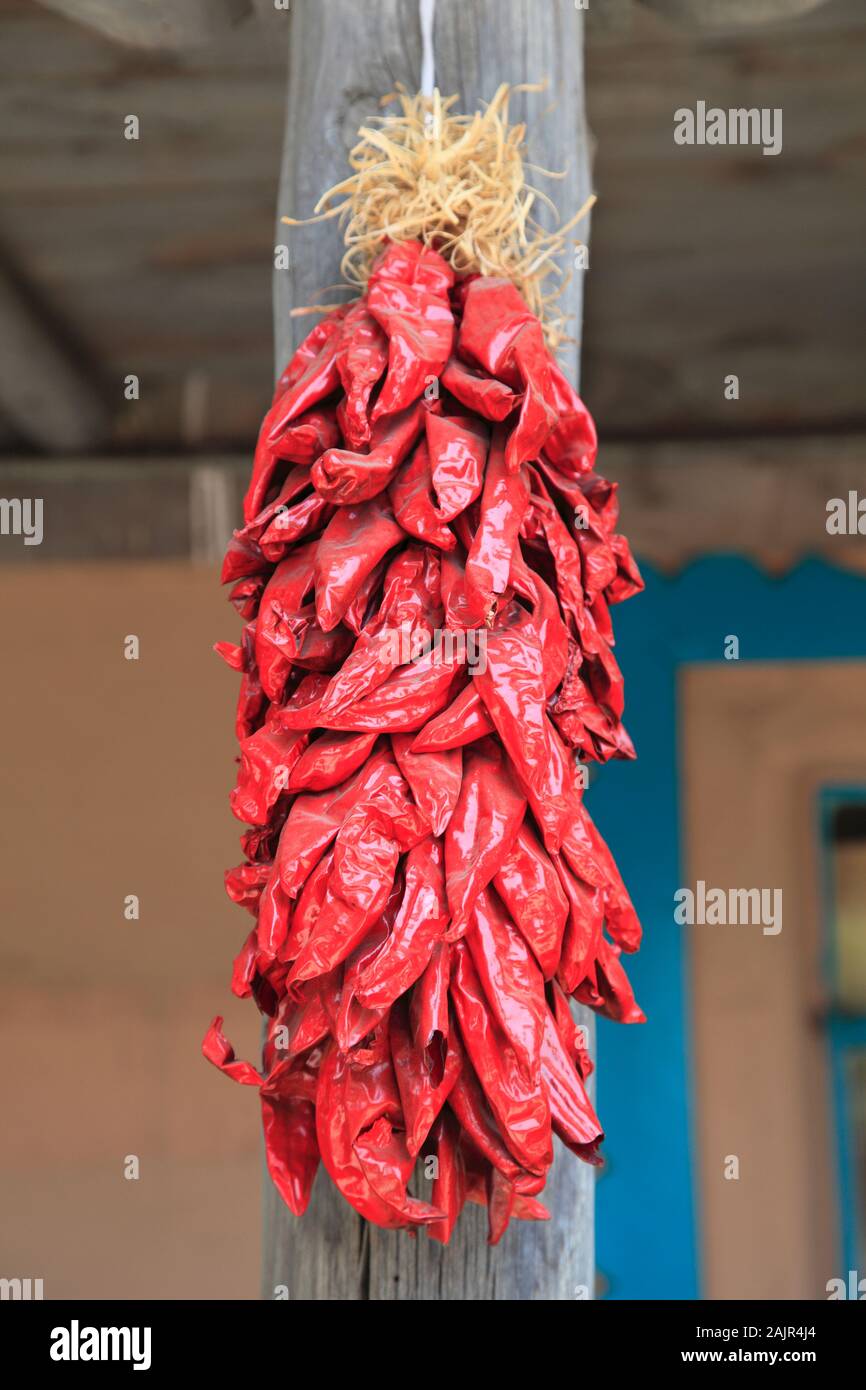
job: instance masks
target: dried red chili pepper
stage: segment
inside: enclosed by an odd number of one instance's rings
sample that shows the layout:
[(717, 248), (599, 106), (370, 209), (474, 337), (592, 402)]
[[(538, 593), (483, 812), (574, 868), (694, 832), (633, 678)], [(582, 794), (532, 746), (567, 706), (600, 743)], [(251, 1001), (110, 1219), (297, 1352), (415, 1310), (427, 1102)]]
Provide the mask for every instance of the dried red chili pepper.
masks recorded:
[(329, 501), (343, 506), (363, 502), (375, 497), (389, 485), (418, 438), (423, 424), (425, 412), (420, 404), (411, 404), (399, 413), (380, 420), (373, 425), (369, 448), (364, 452), (333, 448), (324, 452), (313, 465), (311, 476), (318, 493)]
[(469, 624), (485, 626), (495, 611), (496, 601), (507, 589), (512, 562), (517, 552), (518, 537), (529, 502), (528, 482), (523, 475), (508, 473), (505, 464), (506, 431), (503, 425), (495, 428), (488, 459), (481, 503), (481, 519), (466, 561), (466, 594)]
[(366, 298), (369, 311), (384, 329), (388, 339), (389, 355), (387, 376), (372, 413), (373, 420), (401, 411), (419, 398), (429, 382), (437, 380), (450, 355), (454, 334), (454, 322), (448, 296), (454, 281), (454, 272), (440, 256), (415, 241), (391, 245), (384, 253), (370, 275)]
[[(268, 1021), (261, 1071), (236, 1058), (216, 1019), (204, 1041), (205, 1056), (233, 1079), (260, 1089), (269, 1171), (292, 1212), (304, 1211), (319, 1163), (360, 1215), (387, 1228), (426, 1226), (431, 1238), (447, 1242), (466, 1200), (487, 1205), (490, 1242), (498, 1242), (511, 1219), (547, 1220), (540, 1201), (556, 1134), (584, 1161), (595, 1163), (602, 1132), (583, 1085), (593, 1066), (569, 1008), (571, 998), (621, 1022), (642, 1020), (620, 958), (639, 946), (640, 926), (610, 852), (589, 817), (573, 760), (634, 756), (623, 722), (622, 678), (614, 654), (610, 608), (642, 587), (625, 538), (616, 534), (616, 487), (594, 474), (595, 430), (584, 405), (546, 350), (540, 325), (509, 282), (477, 275), (460, 280), (435, 250), (408, 242), (386, 248), (363, 295), (312, 330), (282, 374), (258, 441), (243, 522), (227, 552), (222, 576), (246, 625), (239, 643), (219, 643), (219, 654), (242, 677), (237, 722), (241, 761), (231, 807), (246, 824), (243, 864), (226, 875), (227, 892), (257, 919), (233, 963), (232, 990), (254, 1000)], [(431, 1202), (409, 1190), (418, 1157), (437, 1160)]]
[(406, 993), (427, 968), (436, 943), (443, 939), (448, 920), (442, 847), (438, 840), (431, 837), (414, 846), (406, 856), (402, 902), (389, 935), (367, 965), (357, 982), (357, 996), (368, 1008), (386, 1008)]
[[(426, 438), (420, 441), (408, 460), (402, 467), (390, 485), (389, 494), (397, 520), (407, 534), (443, 550), (453, 550), (457, 543), (455, 535), (442, 521), (435, 496), (427, 442)], [(428, 414), (428, 420), (436, 418)]]

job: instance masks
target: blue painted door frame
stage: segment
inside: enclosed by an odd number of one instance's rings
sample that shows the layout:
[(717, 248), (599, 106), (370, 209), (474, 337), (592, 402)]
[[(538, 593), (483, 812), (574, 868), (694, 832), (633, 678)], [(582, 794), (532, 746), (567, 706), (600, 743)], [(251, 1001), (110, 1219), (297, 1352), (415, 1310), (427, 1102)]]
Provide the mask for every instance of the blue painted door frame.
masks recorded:
[(700, 1297), (698, 1262), (699, 1236), (694, 1192), (691, 1048), (685, 933), (673, 920), (673, 894), (684, 882), (681, 853), (677, 684), (681, 665), (722, 661), (725, 636), (738, 635), (741, 661), (866, 660), (866, 580), (811, 559), (781, 579), (769, 577), (738, 556), (701, 558), (671, 580), (642, 565), (647, 591), (614, 610), (617, 652), (626, 682), (626, 724), (637, 746), (638, 762), (608, 764), (588, 793), (588, 806), (615, 855), (645, 928), (641, 952), (626, 963), (637, 997), (648, 1017), (647, 1024), (627, 1027), (599, 1022), (598, 1108), (606, 1130), (607, 1167), (597, 1187), (597, 1262), (612, 1299), (689, 1299)]
[(852, 1054), (866, 1052), (866, 1013), (852, 1014), (836, 1007), (834, 1002), (838, 971), (836, 945), (831, 928), (835, 906), (835, 892), (831, 870), (832, 823), (836, 812), (843, 806), (866, 803), (866, 787), (830, 785), (820, 791), (817, 808), (818, 828), (823, 850), (823, 897), (825, 909), (824, 956), (823, 966), (831, 1000), (826, 1027), (833, 1105), (837, 1136), (836, 1146), (840, 1203), (842, 1271), (861, 1270), (862, 1233), (866, 1230), (866, 1211), (859, 1209), (859, 1197), (855, 1175), (855, 1138), (850, 1109), (851, 1101), (846, 1065)]

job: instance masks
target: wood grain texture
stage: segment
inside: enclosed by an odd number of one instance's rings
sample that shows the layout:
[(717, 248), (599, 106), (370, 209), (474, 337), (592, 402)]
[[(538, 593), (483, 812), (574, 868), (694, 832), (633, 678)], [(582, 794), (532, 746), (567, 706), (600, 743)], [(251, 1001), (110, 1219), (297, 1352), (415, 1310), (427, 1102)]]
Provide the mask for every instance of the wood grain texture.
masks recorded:
[(93, 29), (112, 41), (136, 47), (169, 51), (205, 44), (222, 35), (253, 12), (250, 0), (146, 0), (146, 4), (139, 0), (39, 0), (48, 8), (75, 22)]
[[(586, 100), (597, 152), (591, 266), (586, 282), (582, 380), (603, 441), (614, 437), (864, 429), (863, 353), (866, 144), (862, 134), (866, 7), (861, 0), (835, 0), (794, 20), (714, 34), (670, 22), (634, 0), (592, 0), (587, 15)], [(204, 371), (211, 380), (206, 442), (215, 449), (250, 448), (267, 403), (271, 353), (270, 289), (278, 167), (284, 125), (287, 29), (299, 16), (270, 8), (205, 47), (165, 54), (120, 47), (28, 0), (1, 0), (0, 181), (7, 195), (0, 213), (0, 239), (26, 278), (74, 330), (110, 389), (129, 370), (142, 375), (142, 398), (134, 411), (116, 394), (114, 448), (184, 448), (182, 396), (185, 375)], [(785, 145), (779, 157), (766, 159), (756, 147), (682, 147), (673, 141), (673, 112), (700, 99), (722, 107), (782, 107)], [(739, 374), (742, 396), (734, 407), (722, 397), (724, 376)], [(533, 133), (546, 127), (544, 98), (528, 101)], [(140, 141), (121, 138), (126, 113), (141, 117)], [(440, 25), (471, 22), (446, 14), (454, 0), (439, 0)], [(302, 211), (322, 188), (310, 177)], [(319, 0), (293, 0), (293, 10), (319, 9)]]
[(643, 4), (676, 22), (710, 30), (718, 30), (786, 21), (827, 4), (827, 0), (638, 0)]
[(71, 342), (65, 341), (60, 324), (24, 286), (14, 272), (0, 264), (0, 321), (4, 327), (0, 336), (0, 408), (22, 438), (53, 453), (65, 453), (87, 449), (104, 442), (110, 431), (109, 413), (97, 387), (79, 361)]
[[(498, 1248), (487, 1247), (485, 1213), (468, 1210), (447, 1250), (422, 1237), (370, 1228), (357, 1217), (320, 1172), (309, 1211), (300, 1223), (292, 1218), (265, 1179), (263, 1296), (273, 1298), (275, 1287), (286, 1284), (291, 1299), (403, 1301), (522, 1299), (563, 1300), (591, 1296), (594, 1281), (593, 1172), (569, 1154), (559, 1153), (544, 1196), (553, 1216), (549, 1223), (514, 1222)], [(420, 30), (416, 0), (365, 0), (363, 7), (344, 0), (322, 0), (317, 6), (300, 4), (293, 8), (289, 41), (290, 74), (278, 215), (308, 216), (322, 191), (345, 176), (345, 159), (361, 121), (378, 110), (379, 98), (399, 80), (417, 89), (420, 69)], [(445, 93), (459, 92), (465, 110), (492, 96), (500, 82), (550, 79), (548, 93), (515, 99), (512, 116), (529, 122), (532, 154), (544, 167), (569, 170), (554, 192), (564, 214), (578, 207), (589, 190), (588, 144), (583, 106), (582, 17), (569, 0), (546, 0), (542, 17), (536, 0), (438, 0), (435, 37), (438, 86)], [(315, 319), (289, 320), (290, 307), (323, 301), (323, 289), (339, 281), (340, 238), (333, 223), (292, 232), (290, 271), (275, 277), (276, 370)], [(576, 329), (580, 321), (582, 286), (577, 273), (566, 298)], [(567, 368), (577, 373), (577, 346), (564, 355)], [(591, 1019), (580, 1017), (587, 1028), (594, 1045)], [(286, 228), (278, 228), (277, 242), (286, 240)]]
[[(300, 218), (310, 215), (321, 193), (346, 175), (346, 156), (364, 119), (381, 112), (379, 101), (399, 81), (417, 90), (420, 71), (420, 33), (416, 0), (374, 0), (361, 6), (337, 0), (325, 0), (317, 6), (298, 4), (291, 17), (289, 94), (278, 213)], [(564, 180), (537, 179), (566, 217), (579, 207), (590, 190), (588, 140), (583, 106), (582, 17), (568, 0), (546, 0), (542, 17), (536, 0), (438, 0), (435, 33), (437, 83), (444, 94), (459, 93), (463, 109), (472, 110), (492, 96), (501, 82), (550, 81), (547, 93), (514, 96), (511, 119), (528, 122), (530, 156), (548, 169), (568, 171)], [(308, 330), (314, 319), (287, 320), (288, 308), (322, 301), (328, 287), (339, 282), (340, 231), (333, 222), (293, 230), (278, 224), (276, 241), (288, 243), (293, 266), (275, 281), (275, 314), (278, 359)], [(581, 272), (576, 270), (564, 298), (578, 336), (582, 299)], [(577, 371), (577, 347), (563, 358), (570, 372)], [(588, 236), (588, 222), (583, 222), (580, 235)], [(332, 292), (329, 302), (346, 297)], [(550, 216), (542, 207), (540, 220)]]

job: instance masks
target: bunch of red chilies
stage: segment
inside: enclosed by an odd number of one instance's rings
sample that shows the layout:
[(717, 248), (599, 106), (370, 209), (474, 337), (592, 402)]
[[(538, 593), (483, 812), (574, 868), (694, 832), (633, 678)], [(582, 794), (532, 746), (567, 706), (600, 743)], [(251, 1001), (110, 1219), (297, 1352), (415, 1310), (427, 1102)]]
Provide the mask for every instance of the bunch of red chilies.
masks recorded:
[[(261, 1070), (236, 1058), (217, 1017), (204, 1040), (204, 1054), (234, 1080), (260, 1088), (268, 1170), (292, 1213), (305, 1211), (320, 1158), (340, 1192), (362, 1216), (384, 1228), (415, 1227), (446, 1243), (466, 1200), (488, 1206), (490, 1242), (498, 1241), (511, 1218), (547, 1219), (538, 1195), (553, 1159), (552, 1134), (586, 1162), (597, 1163), (602, 1131), (583, 1085), (592, 1067), (568, 997), (624, 1023), (643, 1020), (619, 957), (638, 948), (641, 928), (609, 850), (583, 806), (583, 764), (635, 755), (621, 722), (623, 695), (608, 608), (643, 587), (626, 539), (616, 533), (616, 487), (593, 472), (597, 441), (591, 416), (545, 346), (541, 325), (509, 280), (474, 275), (459, 279), (438, 252), (411, 241), (386, 247), (361, 298), (328, 314), (308, 335), (282, 374), (260, 433), (241, 528), (230, 542), (222, 576), (245, 623), (241, 645), (217, 648), (242, 677), (238, 711), (239, 775), (230, 805), (243, 823), (245, 863), (227, 873), (228, 893), (257, 919), (234, 964), (233, 993), (253, 997), (268, 1023)], [(407, 1189), (421, 1157), (434, 1178), (428, 1202)]]

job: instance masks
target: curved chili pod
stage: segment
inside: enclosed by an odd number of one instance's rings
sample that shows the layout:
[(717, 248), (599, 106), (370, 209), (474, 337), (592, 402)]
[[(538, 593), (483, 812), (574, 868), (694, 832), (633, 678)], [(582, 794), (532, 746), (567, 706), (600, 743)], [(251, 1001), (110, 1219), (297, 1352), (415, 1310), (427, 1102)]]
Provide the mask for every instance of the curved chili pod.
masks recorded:
[(385, 681), (368, 695), (337, 714), (324, 713), (319, 703), (304, 710), (288, 711), (280, 717), (286, 727), (301, 728), (317, 727), (361, 731), (401, 732), (417, 730), (447, 704), (463, 667), (464, 659), (458, 650), (433, 647), (409, 665), (397, 668)]
[(543, 978), (526, 944), (508, 919), (494, 891), (484, 890), (476, 901), (472, 926), (466, 937), (466, 944), (492, 1013), (528, 1078), (533, 1084), (537, 1084), (546, 1007)]
[[(440, 517), (434, 492), (427, 438), (421, 439), (408, 459), (399, 470), (390, 485), (389, 495), (397, 521), (408, 534), (443, 550), (453, 550), (456, 545), (456, 537)], [(428, 412), (428, 422), (435, 417)]]
[(202, 1045), (205, 1057), (232, 1079), (241, 1083), (260, 1087), (267, 1166), (278, 1190), (295, 1215), (301, 1215), (307, 1207), (319, 1160), (319, 1153), (315, 1127), (315, 1108), (312, 1102), (317, 1083), (315, 1068), (309, 1058), (302, 1063), (279, 1064), (264, 1078), (251, 1064), (235, 1060), (233, 1049), (221, 1032), (223, 1019), (217, 1016), (211, 1025)]
[(430, 1140), (435, 1149), (436, 1168), (432, 1191), (432, 1204), (445, 1212), (444, 1218), (427, 1226), (427, 1235), (444, 1244), (448, 1243), (466, 1200), (465, 1168), (459, 1141), (460, 1131), (454, 1115), (446, 1109), (440, 1113), (431, 1130)]
[(278, 700), (282, 694), (298, 647), (297, 617), (304, 600), (314, 582), (315, 552), (314, 545), (310, 543), (298, 548), (278, 564), (263, 592), (256, 624), (255, 647), (256, 665), (264, 693), (272, 700)]
[(382, 600), (377, 614), (363, 630), (349, 656), (343, 661), (324, 694), (320, 707), (323, 714), (336, 715), (347, 709), (381, 685), (396, 668), (417, 656), (430, 645), (435, 628), (442, 622), (438, 557), (416, 545), (398, 553), (388, 566), (384, 581)]
[(335, 842), (333, 865), (320, 911), (309, 937), (296, 958), (288, 977), (289, 984), (326, 974), (345, 959), (364, 938), (385, 907), (393, 883), (399, 856), (399, 847), (392, 837), (390, 820), (378, 812), (373, 803), (362, 803), (353, 809), (341, 826)]
[(452, 1027), (449, 1039), (449, 1047), (460, 1052), (462, 1064), (449, 1096), (448, 1105), (459, 1122), (464, 1136), (468, 1137), (481, 1155), (525, 1192), (538, 1192), (543, 1186), (547, 1172), (531, 1173), (521, 1167), (506, 1145), (478, 1079), (459, 1041), (456, 1029)]
[(525, 474), (507, 473), (505, 465), (505, 435), (503, 426), (497, 426), (494, 431), (488, 460), (482, 497), (480, 522), (466, 562), (466, 594), (468, 623), (480, 626), (486, 625), (494, 612), (497, 600), (505, 593), (522, 523), (529, 504), (529, 488)]
[(496, 1026), (487, 1006), (482, 986), (471, 960), (466, 943), (462, 942), (455, 949), (455, 964), (451, 982), (451, 996), (460, 1026), (463, 1043), (510, 1152), (522, 1167), (537, 1174), (546, 1172), (552, 1162), (551, 1113), (546, 1096), (533, 1081), (527, 1078), (507, 1038)]
[(340, 305), (313, 327), (302, 341), (277, 379), (272, 400), (272, 405), (292, 386), (302, 377), (309, 366), (317, 357), (324, 344), (333, 336), (342, 331), (342, 323), (351, 305)]
[(246, 523), (242, 529), (234, 533), (236, 538), (244, 539), (258, 543), (262, 535), (276, 516), (297, 498), (310, 490), (309, 474), (307, 469), (302, 467), (293, 467), (288, 470), (272, 500), (262, 504), (260, 509)]
[(384, 786), (394, 765), (389, 752), (383, 751), (374, 754), (358, 773), (333, 791), (300, 795), (293, 803), (281, 832), (276, 861), (283, 886), (291, 899), (297, 897), (307, 877), (335, 838), (345, 818), (358, 803)]
[(384, 373), (388, 358), (387, 340), (383, 331), (362, 300), (356, 302), (348, 311), (337, 357), (337, 368), (345, 395), (338, 408), (338, 418), (347, 446), (357, 451), (370, 442), (369, 402), (373, 389)]
[(381, 585), (387, 561), (383, 558), (373, 569), (363, 582), (346, 610), (342, 621), (357, 637), (361, 633), (369, 613), (374, 606), (376, 597)]
[(325, 790), (333, 787), (344, 781), (366, 762), (379, 736), (375, 733), (353, 733), (325, 731), (311, 744), (305, 747), (289, 776), (288, 787), (292, 792)]
[(601, 938), (604, 920), (603, 892), (600, 886), (587, 885), (571, 874), (563, 858), (557, 856), (554, 861), (561, 884), (569, 903), (569, 914), (563, 939), (561, 955), (557, 968), (557, 978), (566, 994), (572, 994), (592, 967)]
[(365, 453), (338, 448), (327, 449), (315, 462), (311, 471), (312, 483), (322, 497), (340, 506), (356, 505), (372, 498), (387, 488), (418, 438), (426, 412), (418, 403), (375, 424), (372, 430), (369, 448)]
[(550, 984), (552, 1009), (555, 1024), (567, 1056), (574, 1064), (582, 1081), (586, 1081), (595, 1068), (587, 1048), (583, 1029), (576, 1024), (570, 1009), (568, 998), (555, 980)]
[(292, 506), (279, 509), (259, 538), (259, 544), (263, 554), (269, 561), (276, 562), (282, 559), (293, 544), (317, 532), (331, 517), (333, 509), (318, 493), (311, 493)]
[(414, 1157), (419, 1154), (456, 1081), (461, 1065), (461, 1059), (456, 1049), (450, 1049), (445, 1044), (443, 1064), (438, 1067), (432, 1065), (426, 1049), (417, 1047), (412, 1037), (405, 1004), (399, 1004), (390, 1010), (390, 1041), (391, 1053), (405, 1120), (407, 1151)]
[(448, 994), (450, 974), (451, 947), (447, 942), (440, 940), (435, 943), (429, 960), (422, 975), (413, 988), (410, 1006), (410, 1019), (416, 1044), (423, 1048), (429, 1048), (437, 1035), (446, 1043), (449, 1037), (449, 1017)]
[(498, 617), (486, 638), (485, 659), (474, 674), (474, 682), (512, 763), (525, 783), (536, 790), (542, 789), (550, 755), (544, 674), (544, 656), (534, 618), (514, 601)]
[(339, 507), (316, 545), (314, 567), (317, 618), (322, 631), (329, 631), (337, 625), (362, 584), (381, 558), (401, 540), (403, 534), (389, 507), (377, 498), (354, 506)]
[(315, 1104), (311, 1101), (293, 1098), (268, 1097), (262, 1096), (262, 1117), (267, 1168), (278, 1192), (295, 1217), (303, 1215), (308, 1206), (320, 1159), (316, 1127)]
[(263, 968), (273, 962), (283, 947), (289, 932), (291, 905), (280, 881), (278, 865), (268, 865), (270, 871), (258, 904), (257, 921), (257, 968)]
[(398, 412), (419, 398), (430, 380), (438, 378), (451, 353), (454, 335), (454, 322), (447, 295), (454, 281), (454, 271), (434, 252), (424, 248), (416, 241), (387, 246), (370, 275), (367, 296), (368, 309), (387, 334), (389, 355), (387, 375), (372, 414), (374, 420)]
[(542, 848), (529, 824), (524, 821), (506, 858), (493, 880), (493, 885), (533, 953), (546, 980), (554, 976), (559, 963), (569, 910), (569, 905), (562, 888), (554, 864)]
[(244, 519), (249, 526), (261, 512), (284, 464), (306, 465), (299, 475), (309, 483), (308, 469), (323, 452), (338, 445), (341, 438), (335, 411), (326, 407), (311, 409), (285, 429), (278, 440), (271, 439), (272, 416), (281, 408), (276, 404), (263, 421), (254, 457), (252, 476), (244, 502)]
[(474, 682), (466, 686), (449, 706), (423, 726), (416, 736), (411, 746), (414, 753), (446, 752), (466, 745), (495, 731), (493, 721), (487, 713)]
[(443, 1219), (445, 1213), (409, 1195), (406, 1187), (415, 1162), (408, 1153), (404, 1134), (396, 1127), (402, 1120), (385, 1029), (379, 1029), (368, 1054), (341, 1055), (334, 1047), (327, 1051), (320, 1070), (316, 1104), (318, 1138), (323, 1161), (333, 1180), (360, 1214), (388, 1227), (423, 1224)]
[(263, 825), (267, 823), (272, 807), (288, 787), (292, 772), (307, 745), (308, 735), (292, 731), (286, 732), (265, 725), (241, 743), (240, 766), (237, 784), (230, 796), (230, 804), (233, 814), (239, 819), (253, 825)]
[(268, 415), (266, 438), (271, 445), (281, 446), (289, 426), (307, 411), (330, 395), (339, 386), (338, 355), (343, 330), (342, 321), (334, 332), (323, 342), (317, 354), (308, 364), (300, 377), (295, 381), (277, 398)]
[(567, 670), (572, 642), (560, 612), (557, 598), (548, 585), (528, 568), (518, 550), (513, 559), (510, 575), (510, 583), (516, 593), (531, 602), (533, 623), (544, 655), (543, 670), (545, 696), (551, 696), (563, 680)]
[(357, 985), (367, 966), (379, 950), (389, 934), (390, 926), (386, 921), (399, 905), (401, 891), (395, 882), (381, 918), (347, 959), (342, 968), (342, 976), (337, 988), (338, 1001), (334, 1017), (333, 1032), (340, 1051), (346, 1052), (362, 1043), (386, 1016), (387, 1009), (369, 1009), (357, 997)]
[(403, 898), (390, 935), (359, 978), (357, 985), (358, 998), (368, 1007), (375, 1009), (386, 1008), (407, 991), (426, 969), (435, 945), (444, 935), (448, 920), (441, 845), (431, 837), (411, 849), (406, 857)]
[(481, 495), (484, 481), (484, 470), (489, 444), (489, 432), (486, 426), (468, 417), (439, 415), (428, 411), (426, 418), (426, 438), (432, 482), (438, 502), (438, 513), (443, 521), (450, 521), (464, 512)]
[(232, 993), (237, 997), (242, 998), (249, 997), (252, 992), (251, 986), (256, 970), (256, 932), (254, 928), (247, 936), (233, 963), (231, 986)]
[(224, 878), (227, 895), (232, 901), (244, 907), (255, 915), (257, 911), (259, 900), (270, 873), (270, 864), (246, 863), (226, 871)]
[(467, 930), (478, 895), (488, 885), (503, 863), (523, 819), (526, 804), (497, 745), (490, 739), (466, 754), (459, 798), (445, 834), (446, 891), (452, 921), (447, 934), (449, 941), (457, 940)]
[(428, 820), (434, 835), (441, 836), (445, 832), (456, 807), (462, 782), (462, 755), (459, 749), (432, 753), (418, 753), (413, 750), (414, 734), (391, 734), (391, 743), (397, 763), (409, 786), (418, 807)]
[[(286, 1040), (286, 1055), (290, 1057), (301, 1055), (327, 1038), (330, 1032), (330, 1019), (323, 1000), (319, 981), (314, 981), (296, 992), (298, 998), (290, 1000), (288, 995), (283, 995), (283, 1003), (276, 1019), (281, 1025), (285, 1016)], [(285, 1008), (290, 1002), (293, 1007)]]
[(397, 1227), (405, 1223), (398, 1218), (388, 1204), (379, 1197), (371, 1185), (354, 1146), (354, 1138), (345, 1100), (348, 1074), (352, 1063), (333, 1046), (326, 1053), (320, 1070), (315, 1110), (317, 1137), (323, 1163), (331, 1178), (349, 1203), (363, 1216), (384, 1227)]
[[(531, 780), (516, 769), (547, 850), (551, 852), (558, 850), (571, 834), (574, 816), (580, 807), (572, 760), (551, 723), (545, 715), (546, 739), (546, 759), (536, 771)], [(587, 871), (590, 879), (600, 877), (600, 870)]]
[(585, 979), (574, 992), (574, 997), (617, 1022), (626, 1023), (640, 1023), (645, 1021), (645, 1016), (636, 1001), (625, 971), (619, 958), (619, 948), (607, 942), (602, 938), (599, 942), (594, 972), (595, 980)]
[(493, 277), (478, 277), (467, 289), (458, 341), (460, 355), (471, 362), (476, 362), (505, 384), (521, 390), (522, 397), (518, 421), (508, 440), (507, 467), (510, 472), (517, 472), (523, 462), (536, 457), (557, 422), (550, 356), (545, 347), (541, 326), (511, 282)]
[(233, 1080), (244, 1085), (261, 1086), (262, 1076), (250, 1063), (236, 1059), (233, 1047), (222, 1032), (223, 1020), (222, 1016), (216, 1016), (209, 1027), (202, 1044), (202, 1050), (204, 1057)]
[(585, 473), (592, 469), (597, 455), (597, 437), (594, 422), (578, 393), (567, 379), (557, 363), (553, 361), (550, 368), (550, 383), (553, 400), (558, 414), (558, 421), (545, 442), (545, 454), (555, 466), (566, 472)]
[(443, 370), (441, 377), (442, 385), (462, 404), (479, 416), (493, 422), (500, 422), (506, 419), (519, 403), (520, 397), (505, 384), (471, 368), (457, 358), (452, 357)]
[(547, 1010), (541, 1050), (542, 1066), (542, 1081), (549, 1100), (553, 1127), (558, 1136), (573, 1152), (586, 1161), (595, 1164), (600, 1163), (598, 1147), (604, 1136), (574, 1063), (568, 1057), (552, 1017)]
[(410, 1195), (406, 1187), (415, 1167), (415, 1156), (409, 1153), (404, 1134), (395, 1128), (387, 1118), (376, 1121), (355, 1140), (354, 1149), (373, 1191), (388, 1204), (394, 1225), (430, 1225), (442, 1219), (444, 1214), (437, 1208)]

